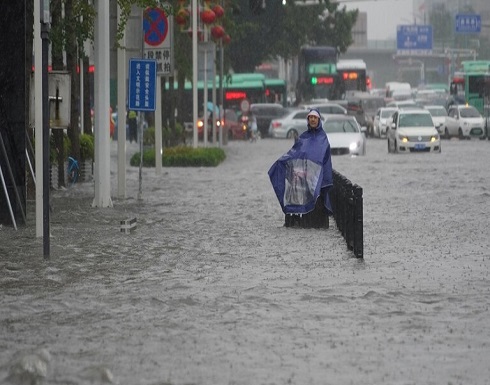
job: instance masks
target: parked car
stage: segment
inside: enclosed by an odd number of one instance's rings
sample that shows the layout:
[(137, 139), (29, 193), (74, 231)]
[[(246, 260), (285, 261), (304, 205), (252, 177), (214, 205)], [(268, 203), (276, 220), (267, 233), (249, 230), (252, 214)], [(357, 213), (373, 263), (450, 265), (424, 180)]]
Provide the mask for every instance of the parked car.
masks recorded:
[(444, 134), (445, 125), (446, 123), (446, 119), (448, 116), (447, 111), (445, 107), (440, 105), (427, 105), (423, 107), (428, 110), (431, 114), (434, 124), (440, 135)]
[(296, 108), (288, 111), (290, 112), (280, 118), (274, 119), (271, 121), (269, 126), (268, 135), (273, 138), (284, 138), (291, 139), (297, 137), (307, 129), (307, 122), (306, 118), (309, 110)]
[(429, 111), (425, 109), (402, 109), (395, 112), (390, 120), (387, 132), (388, 153), (427, 152), (441, 152), (441, 146), (440, 135), (436, 129), (431, 115)]
[(265, 138), (268, 134), (270, 123), (273, 119), (279, 118), (283, 116), (289, 111), (284, 107), (280, 104), (276, 103), (253, 103), (250, 107), (250, 112), (254, 114), (256, 118), (258, 131), (259, 131), (262, 138)]
[(373, 125), (373, 131), (374, 137), (382, 138), (386, 138), (387, 125), (393, 113), (397, 111), (397, 108), (391, 107), (382, 107), (377, 110), (374, 120)]
[(330, 145), (332, 155), (366, 155), (366, 137), (355, 117), (348, 115), (326, 115), (324, 118), (323, 127), (327, 135)]
[(458, 137), (462, 139), (476, 138), (485, 139), (485, 120), (475, 107), (467, 105), (453, 105), (449, 107), (444, 129), (444, 137), (449, 139), (451, 137)]

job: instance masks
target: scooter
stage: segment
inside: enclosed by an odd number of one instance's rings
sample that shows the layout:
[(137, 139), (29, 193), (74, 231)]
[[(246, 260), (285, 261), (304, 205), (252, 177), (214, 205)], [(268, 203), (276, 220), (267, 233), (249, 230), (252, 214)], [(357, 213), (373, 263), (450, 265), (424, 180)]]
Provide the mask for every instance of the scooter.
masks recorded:
[(243, 139), (252, 141), (253, 139), (253, 133), (249, 123), (249, 117), (245, 115), (241, 117), (241, 122), (243, 134)]
[(259, 137), (260, 139), (260, 135), (257, 129), (255, 119), (250, 119), (248, 115), (243, 115), (241, 118), (242, 128), (243, 132), (243, 136), (245, 140), (249, 140), (251, 142), (256, 142)]

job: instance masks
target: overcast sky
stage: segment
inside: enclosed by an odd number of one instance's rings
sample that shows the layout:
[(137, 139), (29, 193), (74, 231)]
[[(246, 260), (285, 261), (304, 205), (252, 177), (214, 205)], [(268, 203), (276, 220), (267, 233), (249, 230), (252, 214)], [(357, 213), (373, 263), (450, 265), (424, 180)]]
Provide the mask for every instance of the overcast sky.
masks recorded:
[(367, 12), (368, 40), (375, 40), (396, 39), (396, 26), (401, 25), (412, 24), (414, 19), (413, 4), (413, 0), (370, 0), (366, 1), (341, 1), (349, 10), (358, 8), (360, 12)]

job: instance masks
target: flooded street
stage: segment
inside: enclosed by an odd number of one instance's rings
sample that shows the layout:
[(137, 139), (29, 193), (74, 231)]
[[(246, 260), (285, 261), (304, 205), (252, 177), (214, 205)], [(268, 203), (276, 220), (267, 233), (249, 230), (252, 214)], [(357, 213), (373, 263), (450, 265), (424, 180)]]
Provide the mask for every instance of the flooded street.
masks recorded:
[[(161, 176), (152, 169), (143, 169), (143, 199), (138, 200), (138, 169), (128, 165), (127, 199), (117, 199), (116, 142), (112, 143), (111, 181), (114, 208), (92, 208), (93, 183), (84, 183), (67, 190), (52, 192), (51, 237), (51, 259), (44, 261), (42, 238), (35, 238), (34, 202), (28, 202), (28, 225), (16, 231), (10, 227), (0, 227), (0, 384), (77, 384), (164, 385), (401, 384), (489, 385), (490, 327), (490, 141), (442, 141), (442, 154), (388, 154), (385, 140), (368, 139), (366, 157), (332, 157), (333, 168), (364, 189), (364, 259), (355, 259), (331, 218), (329, 230), (283, 228), (284, 218), (266, 172), (274, 161), (291, 147), (291, 141), (266, 139), (256, 143), (232, 142), (224, 148), (228, 158), (217, 168), (164, 168)], [(128, 235), (120, 231), (120, 220), (137, 218), (137, 229)], [(130, 156), (138, 148), (128, 144)]]

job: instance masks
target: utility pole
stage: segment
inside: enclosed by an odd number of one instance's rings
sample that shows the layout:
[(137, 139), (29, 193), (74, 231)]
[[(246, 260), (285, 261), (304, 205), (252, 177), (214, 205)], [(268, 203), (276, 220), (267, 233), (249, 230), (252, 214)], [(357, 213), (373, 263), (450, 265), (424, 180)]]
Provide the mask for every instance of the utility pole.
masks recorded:
[(42, 185), (43, 193), (43, 253), (44, 259), (49, 259), (50, 255), (50, 237), (49, 212), (50, 164), (49, 153), (50, 155), (49, 140), (50, 129), (49, 126), (49, 98), (48, 75), (48, 62), (49, 42), (50, 0), (40, 0), (41, 5), (40, 10), (41, 35), (42, 43), (42, 126), (43, 160), (43, 181)]

